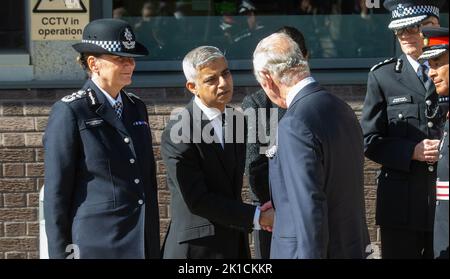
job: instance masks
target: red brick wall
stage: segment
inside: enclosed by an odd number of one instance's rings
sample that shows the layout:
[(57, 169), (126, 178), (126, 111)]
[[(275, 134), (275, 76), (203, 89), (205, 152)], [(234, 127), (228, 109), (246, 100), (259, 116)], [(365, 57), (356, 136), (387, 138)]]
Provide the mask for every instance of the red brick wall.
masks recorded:
[[(0, 90), (0, 259), (25, 258), (39, 258), (38, 192), (43, 183), (43, 174), (44, 170), (43, 159), (42, 138), (51, 106), (55, 101), (76, 90), (70, 89), (64, 90), (41, 89), (37, 90)], [(152, 89), (134, 89), (129, 91), (134, 92), (146, 102), (150, 117), (150, 123), (153, 135), (155, 156), (157, 161), (157, 179), (158, 183), (161, 225), (161, 238), (165, 233), (170, 215), (169, 208), (170, 194), (166, 186), (165, 167), (162, 161), (159, 148), (161, 133), (167, 122), (172, 108), (184, 106), (188, 102), (192, 95), (181, 88), (154, 88)], [(367, 215), (372, 242), (378, 242), (377, 229), (374, 224), (376, 188), (375, 182), (376, 164), (367, 161), (365, 166), (366, 202)], [(326, 86), (329, 90), (345, 100), (353, 107), (356, 113), (360, 115), (365, 92), (365, 86)], [(252, 87), (246, 88), (240, 87), (235, 89), (234, 104), (239, 105), (245, 95), (255, 92), (258, 88)], [(245, 186), (243, 194), (245, 200), (249, 201), (249, 189)]]

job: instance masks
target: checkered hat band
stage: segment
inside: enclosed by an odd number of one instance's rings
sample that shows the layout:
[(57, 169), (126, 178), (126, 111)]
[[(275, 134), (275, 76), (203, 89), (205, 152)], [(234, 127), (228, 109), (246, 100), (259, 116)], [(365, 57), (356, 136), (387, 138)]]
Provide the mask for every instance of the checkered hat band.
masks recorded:
[(122, 50), (122, 48), (119, 41), (106, 41), (88, 40), (82, 40), (83, 43), (87, 43), (94, 44), (101, 47), (106, 50), (110, 52), (121, 52)]
[(395, 19), (409, 17), (421, 15), (434, 15), (439, 18), (439, 8), (434, 6), (413, 6), (411, 7), (405, 7), (401, 10), (396, 9), (392, 11), (392, 19)]

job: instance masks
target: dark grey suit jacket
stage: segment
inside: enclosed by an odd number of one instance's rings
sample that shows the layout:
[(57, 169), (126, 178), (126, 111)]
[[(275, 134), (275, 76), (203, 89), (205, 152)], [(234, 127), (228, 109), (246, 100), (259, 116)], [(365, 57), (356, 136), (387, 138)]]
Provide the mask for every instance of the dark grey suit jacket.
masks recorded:
[(363, 172), (364, 161), (362, 132), (354, 112), (348, 105), (335, 96), (328, 93), (315, 82), (304, 87), (296, 96), (279, 124), (277, 153), (270, 161), (270, 179), (273, 205), (276, 211), (271, 250), (271, 258), (363, 258), (369, 241), (365, 215)]
[[(180, 119), (174, 119), (169, 122), (162, 135), (161, 150), (162, 156), (167, 168), (167, 180), (171, 195), (170, 211), (171, 215), (171, 223), (164, 242), (163, 253), (163, 258), (194, 259), (231, 258), (249, 258), (248, 233), (252, 230), (255, 207), (242, 202), (241, 194), (245, 159), (245, 143), (225, 143), (225, 151), (219, 143), (207, 143), (195, 132), (202, 131), (209, 122), (200, 118), (202, 116), (193, 113), (194, 109), (200, 113), (200, 109), (192, 100), (180, 115), (185, 115)], [(179, 131), (180, 125), (186, 128), (178, 141), (171, 138), (171, 132)], [(195, 141), (197, 134), (199, 141)], [(213, 131), (211, 126), (209, 131)]]

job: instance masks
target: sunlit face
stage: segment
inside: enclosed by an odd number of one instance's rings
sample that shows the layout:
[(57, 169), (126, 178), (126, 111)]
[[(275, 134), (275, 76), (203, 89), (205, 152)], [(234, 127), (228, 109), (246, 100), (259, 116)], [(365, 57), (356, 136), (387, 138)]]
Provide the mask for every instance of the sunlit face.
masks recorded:
[(204, 67), (197, 71), (197, 76), (194, 82), (187, 82), (186, 88), (198, 97), (207, 107), (216, 108), (222, 111), (224, 110), (226, 105), (231, 101), (233, 94), (233, 80), (225, 58), (218, 58), (210, 62)]
[(449, 51), (447, 51), (438, 57), (429, 60), (430, 69), (429, 74), (430, 77), (433, 81), (435, 85), (437, 93), (442, 96), (449, 96)]
[(134, 58), (128, 57), (124, 57), (113, 55), (109, 55), (105, 54), (98, 57), (90, 56), (88, 59), (94, 58), (93, 63), (90, 63), (90, 68), (93, 74), (93, 78), (97, 81), (102, 88), (106, 90), (110, 89), (114, 91), (117, 91), (128, 85), (132, 83), (132, 75), (135, 68), (135, 62)]
[(396, 35), (400, 44), (402, 51), (406, 54), (416, 59), (422, 54), (422, 49), (424, 46), (423, 38), (421, 35), (420, 31), (422, 27), (431, 26), (439, 26), (438, 19), (434, 17), (430, 17), (421, 22), (418, 26), (414, 26), (402, 29), (396, 31)]

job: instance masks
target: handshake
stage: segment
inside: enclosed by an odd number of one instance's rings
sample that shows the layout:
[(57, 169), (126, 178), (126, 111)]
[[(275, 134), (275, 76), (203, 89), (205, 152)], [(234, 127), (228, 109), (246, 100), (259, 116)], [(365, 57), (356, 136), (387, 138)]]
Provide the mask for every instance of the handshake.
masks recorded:
[(274, 219), (274, 210), (271, 201), (266, 202), (266, 203), (259, 207), (260, 211), (260, 215), (259, 222), (261, 229), (271, 232), (272, 232), (273, 223)]

